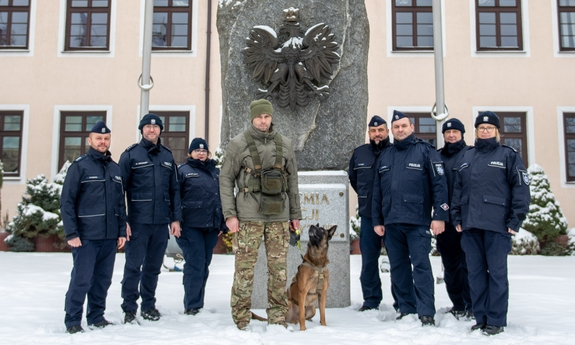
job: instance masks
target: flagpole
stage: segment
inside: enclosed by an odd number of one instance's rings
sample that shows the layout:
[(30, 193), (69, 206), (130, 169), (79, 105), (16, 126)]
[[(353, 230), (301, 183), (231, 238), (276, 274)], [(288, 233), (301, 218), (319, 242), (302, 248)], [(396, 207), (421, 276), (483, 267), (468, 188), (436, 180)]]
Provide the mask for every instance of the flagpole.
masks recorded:
[(431, 112), (431, 116), (436, 120), (436, 128), (437, 140), (436, 144), (437, 148), (443, 147), (444, 143), (442, 132), (442, 124), (449, 115), (445, 102), (444, 85), (443, 54), (442, 25), (441, 4), (441, 0), (433, 0), (432, 4), (433, 20), (434, 53), (435, 71), (435, 80), (436, 102)]
[(141, 89), (140, 118), (149, 112), (149, 93), (154, 84), (150, 73), (151, 67), (152, 36), (153, 16), (154, 0), (145, 0), (145, 7), (144, 19), (143, 40), (142, 63), (142, 71), (138, 80), (138, 85)]

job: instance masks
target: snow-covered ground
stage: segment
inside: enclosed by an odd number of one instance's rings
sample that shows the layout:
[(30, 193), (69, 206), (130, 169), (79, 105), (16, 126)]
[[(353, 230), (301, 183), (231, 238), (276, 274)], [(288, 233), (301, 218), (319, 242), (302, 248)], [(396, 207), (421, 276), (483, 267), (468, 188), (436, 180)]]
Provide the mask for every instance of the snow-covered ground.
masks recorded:
[[(437, 327), (423, 327), (415, 318), (396, 321), (389, 293), (389, 273), (381, 275), (384, 285), (384, 300), (379, 311), (356, 312), (362, 301), (359, 279), (360, 255), (351, 256), (351, 306), (347, 308), (328, 309), (326, 313), (328, 327), (319, 326), (319, 314), (307, 324), (308, 330), (300, 333), (297, 325), (292, 333), (278, 326), (268, 327), (264, 322), (252, 321), (250, 331), (246, 332), (237, 330), (230, 316), (229, 300), (233, 269), (233, 256), (215, 254), (208, 283), (205, 309), (196, 316), (183, 315), (182, 272), (162, 272), (157, 291), (157, 306), (163, 315), (159, 322), (142, 321), (142, 326), (121, 324), (122, 319), (120, 289), (124, 256), (118, 253), (112, 286), (109, 291), (106, 318), (117, 324), (100, 330), (89, 330), (84, 319), (82, 326), (86, 329), (85, 333), (72, 335), (65, 333), (63, 305), (69, 279), (72, 260), (70, 253), (22, 253), (0, 252), (0, 344), (238, 344), (331, 344), (362, 345), (377, 344), (575, 344), (575, 257), (509, 256), (510, 300), (508, 326), (503, 334), (491, 337), (469, 332), (472, 321), (458, 321), (446, 312), (450, 306), (444, 285), (436, 285)], [(435, 277), (441, 275), (440, 257), (431, 257)], [(255, 310), (259, 315), (266, 315), (264, 310)], [(171, 258), (165, 262), (173, 266)]]

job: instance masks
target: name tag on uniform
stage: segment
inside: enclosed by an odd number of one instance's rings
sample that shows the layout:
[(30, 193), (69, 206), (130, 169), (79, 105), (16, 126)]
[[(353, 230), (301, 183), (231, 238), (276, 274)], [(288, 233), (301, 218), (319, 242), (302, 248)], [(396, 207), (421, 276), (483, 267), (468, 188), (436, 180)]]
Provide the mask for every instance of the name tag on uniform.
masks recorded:
[(148, 161), (144, 161), (142, 162), (136, 162), (135, 165), (136, 166), (147, 164), (148, 164)]
[(504, 163), (500, 161), (491, 161), (488, 165), (488, 166), (493, 167), (504, 169), (506, 168)]
[(197, 173), (188, 173), (184, 176), (187, 178), (198, 178), (199, 176), (199, 174)]
[(408, 163), (407, 168), (409, 169), (422, 170), (421, 165), (420, 163)]

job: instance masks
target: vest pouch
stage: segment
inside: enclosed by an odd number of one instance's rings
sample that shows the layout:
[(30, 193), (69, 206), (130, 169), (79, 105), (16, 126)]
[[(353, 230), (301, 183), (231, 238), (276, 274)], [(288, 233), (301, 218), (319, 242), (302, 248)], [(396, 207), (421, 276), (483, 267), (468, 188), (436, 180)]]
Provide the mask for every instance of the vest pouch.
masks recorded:
[(283, 176), (281, 171), (277, 169), (267, 169), (262, 171), (260, 179), (261, 183), (260, 189), (262, 193), (269, 195), (274, 195), (281, 194), (283, 185)]
[(276, 195), (261, 195), (261, 201), (260, 206), (262, 215), (270, 216), (279, 215), (283, 212), (285, 206), (285, 202), (284, 195), (281, 193)]

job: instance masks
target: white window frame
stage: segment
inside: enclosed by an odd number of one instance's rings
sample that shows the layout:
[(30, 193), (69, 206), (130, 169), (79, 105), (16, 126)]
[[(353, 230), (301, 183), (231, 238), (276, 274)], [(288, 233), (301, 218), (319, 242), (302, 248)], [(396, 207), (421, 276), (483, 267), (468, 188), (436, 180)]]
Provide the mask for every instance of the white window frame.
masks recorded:
[(116, 31), (117, 11), (116, 7), (119, 0), (110, 0), (110, 13), (109, 50), (98, 50), (90, 51), (86, 50), (76, 51), (65, 51), (66, 30), (67, 0), (60, 0), (60, 16), (58, 28), (58, 34), (57, 57), (69, 57), (80, 58), (91, 57), (114, 58), (115, 56)]
[(517, 57), (526, 58), (531, 57), (530, 40), (529, 0), (516, 0), (521, 2), (521, 13), (523, 50), (515, 51), (508, 50), (496, 51), (477, 51), (477, 42), (476, 17), (475, 6), (476, 0), (469, 0), (470, 36), (470, 51), (471, 57), (478, 58), (487, 57), (485, 58), (502, 57), (500, 58)]

